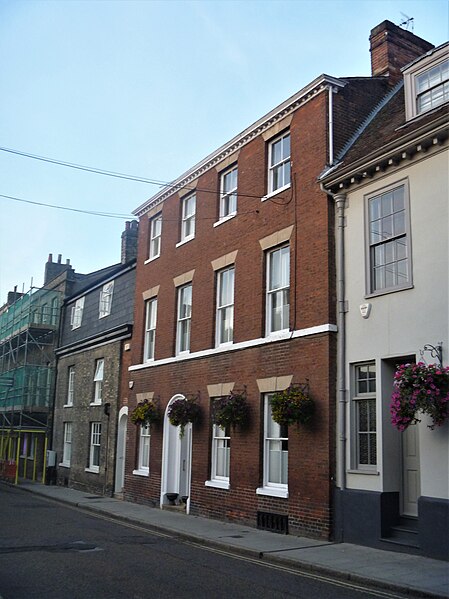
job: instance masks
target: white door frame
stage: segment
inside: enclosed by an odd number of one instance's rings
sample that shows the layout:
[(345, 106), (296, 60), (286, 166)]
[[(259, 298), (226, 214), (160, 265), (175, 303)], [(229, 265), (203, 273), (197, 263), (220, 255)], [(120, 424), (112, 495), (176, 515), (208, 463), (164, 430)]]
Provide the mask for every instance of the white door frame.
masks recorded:
[[(186, 512), (189, 513), (190, 505), (192, 438), (192, 424), (188, 423), (184, 430), (184, 437), (181, 441), (179, 427), (176, 427), (171, 424), (168, 417), (168, 412), (169, 408), (173, 402), (180, 399), (186, 401), (185, 395), (180, 394), (175, 394), (168, 403), (164, 414), (163, 433), (162, 463), (161, 480), (160, 507), (169, 503), (165, 495), (170, 492), (180, 493), (181, 474), (181, 469), (184, 463), (186, 469), (185, 486), (186, 494), (188, 498), (186, 506)], [(183, 447), (184, 453), (181, 452)]]
[(115, 493), (119, 493), (123, 492), (124, 485), (125, 469), (126, 447), (127, 424), (128, 414), (128, 407), (126, 406), (121, 408), (118, 417), (117, 439), (116, 454), (115, 484)]

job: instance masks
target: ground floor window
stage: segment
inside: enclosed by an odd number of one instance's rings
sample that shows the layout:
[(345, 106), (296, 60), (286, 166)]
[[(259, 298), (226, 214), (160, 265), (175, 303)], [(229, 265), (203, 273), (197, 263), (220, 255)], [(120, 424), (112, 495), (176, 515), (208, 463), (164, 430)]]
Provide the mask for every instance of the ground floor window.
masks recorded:
[(211, 475), (211, 479), (218, 481), (229, 482), (230, 472), (230, 433), (229, 428), (224, 428), (216, 424), (213, 424), (212, 431), (212, 454)]
[(149, 473), (150, 444), (150, 424), (146, 425), (142, 425), (140, 428), (139, 451), (138, 452), (138, 471), (142, 473)]
[(72, 422), (65, 422), (64, 425), (63, 454), (63, 458), (62, 465), (66, 466), (70, 466), (71, 461), (72, 443)]
[(90, 439), (89, 464), (88, 469), (95, 472), (99, 472), (100, 460), (101, 433), (101, 422), (91, 422)]
[(374, 362), (355, 365), (354, 370), (353, 418), (354, 425), (353, 429), (354, 457), (355, 467), (359, 469), (375, 469), (377, 462), (377, 449), (376, 445), (377, 441), (376, 422), (376, 368)]
[(270, 402), (270, 398), (272, 394), (265, 394), (264, 399), (264, 468), (263, 466), (264, 477), (263, 484), (264, 488), (272, 488), (286, 493), (288, 488), (288, 427), (279, 425), (273, 420)]

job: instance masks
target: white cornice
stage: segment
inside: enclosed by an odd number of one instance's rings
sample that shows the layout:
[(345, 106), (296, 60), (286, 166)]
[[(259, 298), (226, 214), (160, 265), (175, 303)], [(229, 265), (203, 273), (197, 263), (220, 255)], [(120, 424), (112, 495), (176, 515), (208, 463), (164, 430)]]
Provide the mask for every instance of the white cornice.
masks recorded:
[(167, 186), (136, 209), (133, 214), (139, 217), (151, 209), (160, 204), (168, 197), (180, 189), (184, 188), (190, 184), (206, 171), (223, 161), (231, 154), (235, 152), (280, 120), (286, 117), (307, 102), (330, 87), (335, 91), (347, 84), (346, 80), (322, 74), (295, 94), (222, 146), (206, 157)]

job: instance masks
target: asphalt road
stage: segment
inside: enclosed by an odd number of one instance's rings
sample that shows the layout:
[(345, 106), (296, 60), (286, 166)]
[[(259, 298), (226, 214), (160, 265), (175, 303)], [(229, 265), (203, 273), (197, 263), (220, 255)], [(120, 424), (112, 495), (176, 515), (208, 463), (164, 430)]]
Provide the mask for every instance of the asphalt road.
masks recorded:
[(308, 576), (241, 557), (229, 555), (182, 541), (174, 537), (155, 534), (137, 526), (119, 523), (44, 499), (12, 487), (1, 485), (0, 491), (0, 596), (4, 599), (130, 599), (186, 598), (199, 599), (242, 598), (360, 599), (366, 597), (396, 597), (388, 592), (361, 590), (340, 582), (330, 583), (317, 577)]

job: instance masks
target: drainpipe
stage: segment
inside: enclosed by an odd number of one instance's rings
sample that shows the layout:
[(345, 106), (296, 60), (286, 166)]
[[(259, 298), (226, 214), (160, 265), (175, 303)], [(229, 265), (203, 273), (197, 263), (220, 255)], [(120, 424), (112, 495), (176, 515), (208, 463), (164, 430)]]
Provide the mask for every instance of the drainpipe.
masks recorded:
[(338, 329), (337, 344), (337, 377), (338, 399), (337, 425), (338, 447), (337, 457), (339, 455), (337, 470), (337, 483), (342, 491), (346, 488), (346, 340), (345, 317), (347, 310), (347, 303), (345, 297), (345, 239), (344, 235), (345, 221), (345, 213), (346, 193), (332, 194), (336, 205), (336, 259), (337, 281), (337, 325)]

